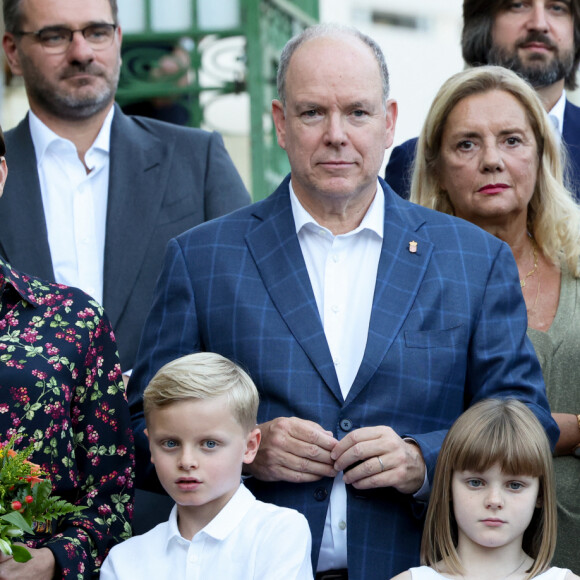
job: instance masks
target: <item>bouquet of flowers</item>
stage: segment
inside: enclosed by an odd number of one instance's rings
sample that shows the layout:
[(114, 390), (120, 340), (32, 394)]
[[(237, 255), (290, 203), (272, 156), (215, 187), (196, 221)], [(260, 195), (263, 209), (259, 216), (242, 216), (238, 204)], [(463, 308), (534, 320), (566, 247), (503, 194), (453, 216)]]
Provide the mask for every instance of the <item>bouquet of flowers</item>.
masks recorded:
[(26, 562), (31, 558), (31, 554), (24, 546), (13, 544), (25, 534), (32, 534), (36, 531), (49, 529), (52, 520), (70, 513), (77, 513), (86, 508), (77, 506), (51, 495), (52, 487), (50, 480), (44, 478), (47, 474), (37, 465), (27, 460), (32, 450), (32, 446), (20, 451), (14, 451), (15, 436), (7, 443), (0, 447), (0, 551), (6, 555), (12, 555), (17, 562)]

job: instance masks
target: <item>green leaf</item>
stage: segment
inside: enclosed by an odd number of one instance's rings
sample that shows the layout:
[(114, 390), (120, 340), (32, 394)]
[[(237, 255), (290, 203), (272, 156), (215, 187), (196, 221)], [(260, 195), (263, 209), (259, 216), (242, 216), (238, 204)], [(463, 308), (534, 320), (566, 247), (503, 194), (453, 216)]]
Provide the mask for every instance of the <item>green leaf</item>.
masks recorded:
[(32, 557), (29, 551), (25, 547), (18, 545), (13, 545), (12, 547), (13, 553), (13, 557), (16, 562), (23, 563), (29, 561)]
[(24, 530), (26, 533), (33, 534), (33, 530), (21, 514), (17, 511), (13, 511), (5, 515), (0, 516), (0, 520), (5, 521)]

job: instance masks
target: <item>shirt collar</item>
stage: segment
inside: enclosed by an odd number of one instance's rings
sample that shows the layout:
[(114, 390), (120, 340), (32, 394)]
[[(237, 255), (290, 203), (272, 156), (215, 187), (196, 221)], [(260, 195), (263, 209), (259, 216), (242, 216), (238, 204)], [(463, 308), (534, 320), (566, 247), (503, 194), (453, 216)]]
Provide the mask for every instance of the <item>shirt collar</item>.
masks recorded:
[[(49, 128), (31, 111), (29, 111), (29, 123), (30, 131), (36, 155), (37, 163), (40, 164), (47, 150), (51, 144), (56, 142), (73, 143), (69, 140), (61, 137)], [(112, 106), (104, 121), (100, 131), (87, 154), (93, 150), (99, 150), (108, 154), (110, 150), (110, 138), (111, 128), (115, 107)]]
[[(222, 509), (198, 534), (205, 534), (217, 540), (224, 540), (233, 530), (237, 528), (241, 521), (252, 508), (257, 500), (249, 490), (242, 483), (229, 501)], [(183, 542), (189, 542), (181, 536), (178, 528), (177, 519), (177, 506), (174, 506), (169, 517), (167, 532), (167, 543), (175, 540)]]
[[(354, 230), (343, 235), (353, 235), (364, 230), (374, 231), (382, 240), (384, 231), (384, 195), (380, 183), (377, 178), (377, 187), (374, 198), (359, 226)], [(293, 215), (297, 234), (308, 224), (315, 225), (329, 231), (318, 223), (304, 207), (299, 200), (294, 191), (290, 180), (289, 184), (290, 198)]]
[(552, 121), (557, 128), (560, 135), (562, 135), (564, 120), (564, 114), (566, 102), (566, 91), (564, 90), (561, 96), (557, 102), (548, 114)]
[(35, 307), (40, 304), (34, 294), (29, 282), (29, 277), (21, 274), (13, 270), (12, 267), (1, 259), (0, 260), (0, 292), (4, 293), (8, 288), (10, 286), (16, 291), (21, 298), (30, 304)]

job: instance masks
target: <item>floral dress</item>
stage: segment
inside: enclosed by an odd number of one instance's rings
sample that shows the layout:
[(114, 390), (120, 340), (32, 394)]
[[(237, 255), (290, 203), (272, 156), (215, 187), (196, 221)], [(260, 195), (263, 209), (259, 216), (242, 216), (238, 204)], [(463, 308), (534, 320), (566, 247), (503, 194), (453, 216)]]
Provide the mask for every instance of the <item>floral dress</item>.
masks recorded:
[(52, 529), (38, 531), (26, 541), (32, 548), (49, 547), (54, 554), (57, 565), (56, 577), (81, 579), (97, 577), (97, 570), (111, 547), (131, 535), (134, 453), (129, 414), (114, 337), (109, 323), (100, 305), (78, 289), (46, 282), (18, 272), (0, 259), (0, 442), (4, 443), (18, 433), (16, 448), (21, 449), (33, 443), (31, 461), (40, 464), (53, 483), (54, 493), (73, 503), (87, 507), (78, 516), (70, 515), (53, 524)]

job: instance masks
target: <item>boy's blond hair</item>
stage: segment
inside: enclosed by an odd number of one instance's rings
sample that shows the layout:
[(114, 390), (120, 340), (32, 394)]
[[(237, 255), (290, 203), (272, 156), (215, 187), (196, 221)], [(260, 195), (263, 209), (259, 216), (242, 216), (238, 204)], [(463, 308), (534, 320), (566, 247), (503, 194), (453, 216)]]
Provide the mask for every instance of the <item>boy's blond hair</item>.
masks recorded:
[(144, 391), (144, 415), (147, 423), (152, 410), (161, 408), (180, 401), (212, 399), (225, 396), (236, 421), (248, 432), (256, 427), (259, 398), (257, 388), (248, 374), (232, 361), (216, 353), (198, 352), (174, 360), (166, 364), (157, 372)]

